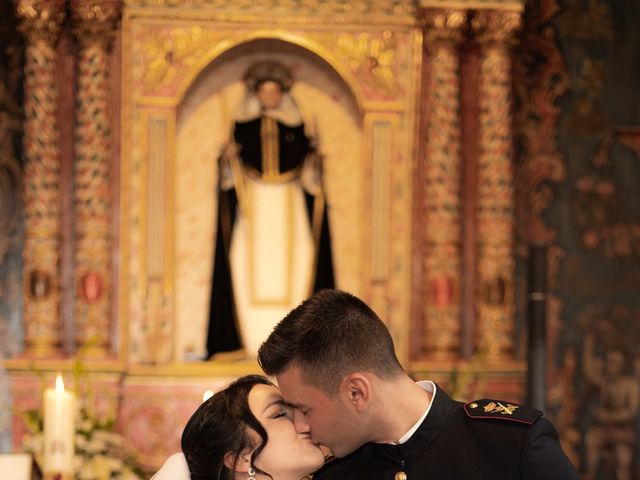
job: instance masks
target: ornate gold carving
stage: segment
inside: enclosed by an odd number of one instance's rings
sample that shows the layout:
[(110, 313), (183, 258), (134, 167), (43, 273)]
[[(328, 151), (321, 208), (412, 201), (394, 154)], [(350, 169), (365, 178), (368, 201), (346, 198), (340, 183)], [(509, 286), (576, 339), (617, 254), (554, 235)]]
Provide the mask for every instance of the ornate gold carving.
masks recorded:
[(482, 10), (476, 12), (471, 21), (472, 28), (479, 43), (484, 44), (493, 44), (494, 47), (507, 48), (511, 47), (515, 40), (513, 33), (521, 26), (522, 20), (521, 13), (513, 11)]
[[(273, 39), (290, 43), (313, 53), (332, 66), (354, 93), (360, 108), (397, 113), (401, 123), (410, 132), (414, 121), (413, 100), (405, 92), (415, 91), (419, 69), (420, 39), (415, 29), (400, 30), (387, 27), (366, 28), (364, 32), (332, 27), (325, 18), (322, 27), (314, 29), (306, 19), (284, 29), (264, 28), (265, 22), (284, 23), (284, 17), (263, 16), (255, 26), (250, 18), (234, 24), (227, 20), (233, 16), (215, 16), (209, 11), (150, 9), (126, 9), (123, 25), (123, 115), (125, 124), (123, 130), (123, 197), (132, 199), (130, 208), (123, 212), (124, 223), (123, 232), (128, 241), (124, 253), (128, 259), (123, 290), (125, 309), (131, 324), (131, 360), (136, 361), (152, 361), (161, 358), (151, 351), (150, 333), (155, 327), (154, 318), (159, 318), (158, 310), (148, 302), (150, 282), (146, 272), (147, 264), (138, 259), (146, 257), (149, 239), (139, 225), (146, 225), (147, 158), (143, 118), (156, 108), (173, 113), (192, 81), (223, 53), (252, 40)], [(393, 159), (395, 167), (391, 170), (390, 199), (391, 216), (394, 220), (395, 241), (388, 246), (390, 278), (381, 296), (386, 307), (391, 305), (387, 318), (392, 325), (395, 321), (398, 339), (406, 342), (409, 332), (406, 322), (409, 252), (406, 220), (410, 210), (409, 188), (405, 188), (410, 178), (410, 152), (413, 145), (393, 139), (399, 149)], [(163, 289), (171, 288), (175, 279), (168, 273)], [(173, 311), (169, 310), (165, 325), (173, 322)], [(364, 280), (365, 299), (372, 287)], [(175, 260), (167, 259), (169, 268)], [(125, 178), (125, 171), (132, 174)]]
[(479, 34), (481, 46), (479, 89), (480, 129), (478, 169), (477, 230), (478, 257), (477, 264), (479, 289), (476, 293), (478, 317), (478, 348), (487, 354), (487, 359), (495, 361), (510, 355), (513, 351), (512, 338), (514, 306), (513, 300), (514, 268), (514, 207), (512, 157), (511, 84), (511, 64), (509, 48), (511, 36), (519, 21), (519, 14), (512, 12), (494, 12), (486, 11), (477, 13), (472, 22), (473, 29)]
[(426, 118), (426, 135), (427, 141), (424, 163), (424, 223), (423, 227), (425, 265), (424, 310), (426, 351), (432, 357), (442, 359), (455, 357), (460, 346), (460, 312), (461, 244), (461, 173), (462, 163), (460, 147), (460, 61), (457, 51), (466, 17), (463, 12), (447, 10), (433, 10), (425, 13), (425, 48), (431, 52), (428, 58), (428, 85), (425, 92), (427, 109), (422, 113)]
[(422, 19), (424, 27), (424, 41), (425, 49), (431, 50), (437, 45), (443, 43), (447, 46), (456, 47), (462, 39), (463, 31), (467, 18), (466, 12), (460, 10), (444, 9), (427, 9), (423, 11)]
[(211, 31), (198, 26), (194, 26), (186, 28), (160, 28), (156, 26), (144, 27), (137, 27), (135, 42), (141, 45), (140, 55), (141, 55), (142, 80), (144, 95), (161, 95), (174, 94), (183, 76), (194, 67), (201, 65), (202, 59), (212, 47), (227, 36), (233, 34), (232, 30), (227, 30), (223, 33), (218, 31)]
[(398, 98), (404, 93), (402, 87), (398, 82), (399, 75), (397, 38), (394, 32), (388, 30), (383, 32), (343, 33), (313, 32), (308, 35), (312, 38), (318, 40), (320, 44), (341, 55), (351, 71), (360, 82), (367, 98), (374, 100), (389, 100)]
[(75, 36), (82, 46), (87, 46), (87, 44), (99, 44), (104, 49), (108, 49), (115, 33), (115, 24), (119, 17), (122, 3), (121, 0), (71, 0), (71, 14), (74, 21), (74, 26), (73, 28)]
[(35, 357), (45, 357), (58, 355), (61, 344), (61, 324), (58, 309), (60, 297), (59, 286), (59, 240), (50, 238), (38, 238), (28, 235), (25, 241), (23, 256), (25, 268), (23, 273), (24, 283), (23, 287), (24, 305), (25, 339), (28, 354)]
[(360, 15), (369, 13), (395, 15), (412, 13), (415, 9), (413, 1), (401, 0), (330, 0), (236, 0), (232, 2), (225, 0), (125, 0), (125, 5), (133, 7), (162, 7), (166, 8), (187, 7), (194, 9), (213, 9), (228, 12), (281, 12), (290, 16), (294, 14), (343, 14)]
[(503, 10), (510, 11), (522, 11), (526, 0), (457, 0), (453, 2), (450, 0), (418, 0), (419, 5), (423, 8), (447, 8), (454, 4), (459, 8), (463, 8), (467, 10), (478, 9), (489, 9), (501, 11)]
[(17, 14), (21, 21), (20, 29), (30, 44), (42, 41), (51, 46), (55, 44), (61, 26), (65, 15), (65, 0), (14, 0)]
[(110, 219), (111, 215), (110, 181), (110, 133), (108, 112), (109, 78), (108, 72), (109, 60), (107, 52), (119, 13), (120, 1), (73, 0), (71, 5), (75, 33), (81, 46), (78, 64), (78, 99), (76, 111), (74, 181), (74, 222), (75, 232), (74, 271), (76, 287), (74, 315), (76, 327), (76, 341), (79, 346), (91, 343), (91, 356), (104, 357), (109, 353), (109, 346), (111, 289), (110, 285), (111, 265)]
[(59, 312), (60, 210), (59, 179), (59, 143), (57, 123), (57, 93), (55, 77), (56, 56), (54, 42), (64, 15), (64, 2), (60, 0), (24, 1), (17, 2), (17, 12), (22, 20), (21, 28), (27, 39), (25, 66), (25, 127), (24, 144), (25, 166), (24, 172), (25, 240), (23, 253), (24, 263), (24, 316), (27, 352), (35, 356), (50, 356), (58, 354), (62, 336), (62, 327)]
[[(211, 56), (211, 52), (225, 44), (242, 43), (247, 33), (237, 29), (210, 29), (199, 26), (166, 28), (154, 26), (137, 27), (134, 42), (141, 44), (142, 89), (145, 95), (172, 96), (178, 91), (186, 75), (198, 68), (202, 68), (204, 62)], [(403, 94), (404, 89), (397, 81), (400, 64), (398, 56), (398, 34), (389, 30), (378, 32), (344, 33), (324, 32), (304, 32), (304, 37), (313, 40), (324, 49), (339, 57), (342, 62), (359, 82), (367, 98), (371, 100), (395, 100)]]

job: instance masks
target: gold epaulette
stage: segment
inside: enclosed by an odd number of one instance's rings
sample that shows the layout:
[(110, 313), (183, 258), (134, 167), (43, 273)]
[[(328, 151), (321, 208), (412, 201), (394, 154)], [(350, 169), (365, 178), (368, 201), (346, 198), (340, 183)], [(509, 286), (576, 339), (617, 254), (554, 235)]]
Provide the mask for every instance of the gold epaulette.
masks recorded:
[(508, 420), (532, 425), (542, 414), (542, 412), (533, 408), (505, 401), (490, 399), (479, 399), (464, 405), (464, 410), (469, 417), (475, 419), (493, 419)]

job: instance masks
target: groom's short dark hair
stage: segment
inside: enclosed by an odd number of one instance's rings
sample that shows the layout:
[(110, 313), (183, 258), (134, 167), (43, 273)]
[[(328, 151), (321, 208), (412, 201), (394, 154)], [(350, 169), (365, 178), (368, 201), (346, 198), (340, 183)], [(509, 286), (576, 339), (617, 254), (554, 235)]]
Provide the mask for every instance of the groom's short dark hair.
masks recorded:
[(358, 371), (369, 371), (381, 378), (388, 379), (396, 378), (403, 370), (396, 356), (392, 338), (385, 324), (367, 304), (353, 295), (337, 290), (321, 290), (303, 302), (280, 321), (268, 338), (261, 346), (258, 353), (258, 362), (267, 375), (276, 375), (295, 365), (301, 368), (304, 381), (330, 394), (337, 393), (342, 378), (350, 373)]

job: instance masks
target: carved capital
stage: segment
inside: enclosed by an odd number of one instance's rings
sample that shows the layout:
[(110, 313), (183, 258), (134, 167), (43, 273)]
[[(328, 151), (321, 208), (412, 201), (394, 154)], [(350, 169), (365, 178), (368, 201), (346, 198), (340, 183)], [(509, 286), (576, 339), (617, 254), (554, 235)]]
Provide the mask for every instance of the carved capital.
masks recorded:
[(113, 38), (116, 24), (120, 16), (122, 5), (122, 0), (71, 0), (71, 14), (73, 21), (73, 31), (80, 44), (84, 46), (93, 45), (98, 45), (105, 49), (109, 48)]
[(445, 9), (424, 9), (422, 16), (422, 22), (424, 30), (424, 41), (425, 49), (430, 50), (442, 45), (454, 47), (460, 44), (463, 38), (463, 30), (466, 24), (467, 18), (466, 12), (461, 10)]
[(20, 29), (29, 43), (34, 43), (39, 41), (43, 41), (50, 45), (55, 45), (59, 32), (65, 16), (65, 0), (14, 0), (16, 7), (17, 16), (21, 19)]
[(511, 47), (514, 42), (514, 33), (522, 26), (522, 18), (520, 12), (510, 11), (498, 11), (486, 10), (486, 11), (477, 11), (471, 21), (472, 29), (478, 42), (483, 46), (494, 46)]
[(292, 15), (298, 14), (335, 15), (351, 15), (358, 16), (370, 14), (381, 15), (396, 15), (413, 14), (415, 10), (414, 2), (405, 0), (361, 0), (357, 1), (349, 0), (258, 0), (190, 0), (186, 1), (166, 0), (124, 0), (128, 7), (157, 7), (175, 9), (189, 8), (195, 10), (203, 8), (214, 9), (220, 12), (260, 12), (285, 11)]

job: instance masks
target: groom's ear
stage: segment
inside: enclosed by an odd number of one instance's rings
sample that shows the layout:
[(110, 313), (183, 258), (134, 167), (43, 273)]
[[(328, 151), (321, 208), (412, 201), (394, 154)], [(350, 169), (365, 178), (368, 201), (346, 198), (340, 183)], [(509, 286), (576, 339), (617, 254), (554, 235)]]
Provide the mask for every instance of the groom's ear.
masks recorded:
[(229, 451), (224, 456), (224, 464), (230, 471), (235, 472), (247, 472), (251, 465), (251, 455), (254, 450), (247, 448), (240, 453)]
[(372, 397), (372, 386), (368, 377), (361, 373), (356, 372), (348, 375), (344, 378), (341, 384), (341, 392), (346, 401), (347, 404), (353, 406), (357, 412), (365, 411), (368, 407)]

